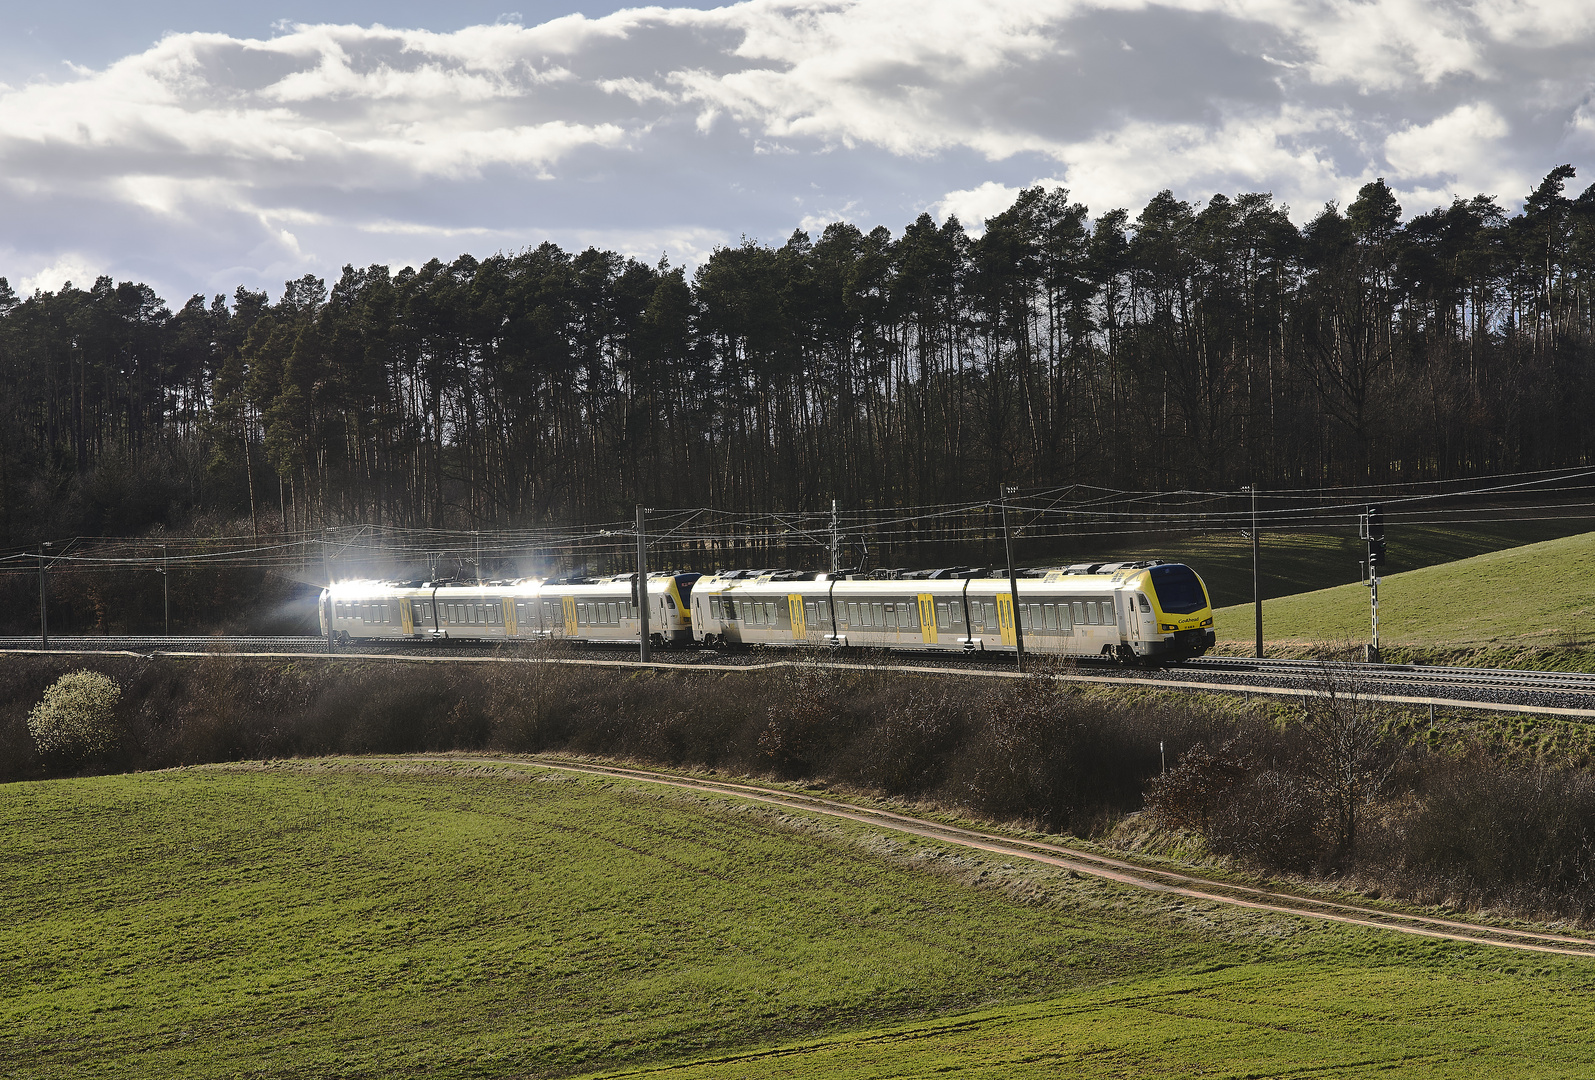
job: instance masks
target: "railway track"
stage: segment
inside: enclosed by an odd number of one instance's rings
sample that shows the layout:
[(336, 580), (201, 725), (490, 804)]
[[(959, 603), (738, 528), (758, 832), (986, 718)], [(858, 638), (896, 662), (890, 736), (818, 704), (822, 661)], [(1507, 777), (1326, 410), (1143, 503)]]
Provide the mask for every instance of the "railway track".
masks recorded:
[(1187, 661), (1180, 669), (1235, 675), (1254, 675), (1297, 678), (1318, 678), (1325, 675), (1347, 681), (1422, 682), (1451, 686), (1512, 687), (1530, 687), (1541, 690), (1595, 693), (1595, 674), (1590, 673), (1420, 665), (1392, 665), (1346, 662), (1325, 662), (1306, 660), (1280, 660), (1213, 657)]
[[(1141, 685), (1300, 697), (1323, 691), (1327, 681), (1365, 696), (1395, 702), (1562, 714), (1595, 719), (1595, 674), (1460, 667), (1209, 657), (1162, 669), (1145, 671), (1103, 663), (1081, 662), (1053, 669), (1056, 676), (1070, 681)], [(305, 636), (51, 636), (48, 651), (65, 653), (105, 651), (190, 655), (223, 652), (241, 655), (328, 654), (325, 638)], [(532, 654), (525, 646), (495, 642), (450, 641), (418, 646), (396, 643), (340, 646), (330, 655), (342, 659), (491, 660), (541, 659), (559, 662), (627, 666), (636, 663), (628, 646), (564, 645)], [(918, 670), (957, 675), (1010, 677), (1015, 674), (1011, 658), (988, 654), (894, 653), (883, 663), (846, 653), (819, 658), (840, 667)], [(813, 650), (762, 648), (729, 653), (693, 648), (655, 651), (652, 668), (756, 670), (816, 660)], [(39, 637), (0, 637), (0, 651), (41, 651)]]

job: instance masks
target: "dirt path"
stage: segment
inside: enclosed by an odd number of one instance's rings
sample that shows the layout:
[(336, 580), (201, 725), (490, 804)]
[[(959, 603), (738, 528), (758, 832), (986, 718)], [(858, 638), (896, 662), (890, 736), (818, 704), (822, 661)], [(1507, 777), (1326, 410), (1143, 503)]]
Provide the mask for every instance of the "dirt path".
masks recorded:
[(1595, 958), (1595, 939), (1570, 935), (1528, 931), (1343, 904), (1155, 869), (1057, 844), (1030, 841), (948, 825), (895, 812), (856, 806), (842, 801), (732, 782), (688, 777), (627, 767), (598, 765), (559, 758), (494, 758), (427, 755), (422, 759), (465, 764), (529, 765), (544, 769), (630, 780), (700, 792), (727, 795), (792, 811), (822, 815), (1015, 859), (1022, 859), (1158, 893), (1250, 909), (1445, 940), (1542, 953)]

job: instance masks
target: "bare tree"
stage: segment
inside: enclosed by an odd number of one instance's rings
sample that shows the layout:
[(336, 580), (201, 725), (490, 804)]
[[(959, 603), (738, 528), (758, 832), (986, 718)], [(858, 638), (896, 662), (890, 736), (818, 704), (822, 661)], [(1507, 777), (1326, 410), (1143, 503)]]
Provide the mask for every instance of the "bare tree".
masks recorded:
[(1355, 850), (1364, 809), (1384, 792), (1398, 759), (1398, 743), (1389, 735), (1389, 713), (1380, 702), (1369, 700), (1353, 670), (1325, 663), (1316, 675), (1317, 693), (1305, 700), (1300, 727), (1304, 742), (1303, 772), (1317, 790), (1328, 818), (1335, 859), (1343, 863)]

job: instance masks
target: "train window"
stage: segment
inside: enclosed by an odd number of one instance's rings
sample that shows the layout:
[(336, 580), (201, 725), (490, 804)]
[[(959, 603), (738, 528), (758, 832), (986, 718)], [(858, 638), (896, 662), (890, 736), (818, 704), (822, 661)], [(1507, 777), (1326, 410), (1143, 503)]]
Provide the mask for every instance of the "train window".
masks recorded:
[(1044, 621), (1046, 629), (1050, 630), (1054, 630), (1058, 629), (1055, 604), (1048, 604), (1044, 606)]
[(1097, 602), (1090, 602), (1086, 605), (1089, 624), (1100, 625), (1103, 623), (1103, 614), (1101, 608), (1101, 604)]
[(716, 620), (722, 619), (722, 610), (720, 598), (713, 596), (710, 600), (710, 607), (711, 617)]
[(949, 606), (945, 603), (940, 603), (936, 605), (937, 620), (938, 625), (944, 627), (950, 625), (950, 615)]
[(814, 622), (818, 620), (818, 614), (816, 602), (806, 601), (803, 606), (804, 611), (805, 622)]
[(962, 625), (963, 619), (962, 604), (956, 601), (949, 604), (950, 626), (958, 626)]
[(873, 617), (872, 625), (876, 627), (884, 627), (884, 604), (880, 603), (873, 604), (871, 613)]
[(843, 620), (844, 624), (855, 625), (859, 624), (859, 612), (857, 603), (847, 603), (845, 607), (846, 614)]
[(666, 604), (670, 609), (675, 610), (677, 606), (674, 597), (668, 594), (666, 594), (664, 598)]
[(1026, 604), (1021, 604), (1018, 609), (1019, 613), (1020, 628), (1026, 631), (1030, 630), (1032, 626), (1030, 615), (1030, 605)]
[(1076, 625), (1081, 625), (1086, 623), (1085, 607), (1083, 602), (1076, 601), (1072, 603), (1073, 611), (1073, 623)]
[(884, 605), (885, 622), (882, 624), (887, 627), (895, 629), (898, 624), (897, 615), (893, 604), (888, 603)]
[(1138, 594), (1137, 597), (1139, 608), (1142, 613), (1151, 613), (1151, 607), (1147, 597), (1143, 594)]
[(919, 629), (918, 602), (911, 602), (900, 606), (900, 612), (903, 617), (903, 625), (909, 629)]
[(1066, 602), (1058, 604), (1058, 626), (1061, 631), (1069, 631), (1072, 629), (1070, 613), (1070, 605)]
[(993, 630), (998, 629), (997, 609), (994, 601), (984, 603), (985, 613), (985, 624), (988, 630)]
[(576, 605), (577, 613), (577, 621), (579, 626), (586, 626), (588, 623), (588, 605), (584, 603), (579, 603)]

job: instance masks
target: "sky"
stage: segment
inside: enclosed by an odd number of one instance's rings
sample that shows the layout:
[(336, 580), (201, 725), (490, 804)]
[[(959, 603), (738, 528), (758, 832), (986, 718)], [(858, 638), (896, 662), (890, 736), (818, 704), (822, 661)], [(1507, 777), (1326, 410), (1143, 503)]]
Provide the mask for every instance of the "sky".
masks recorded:
[(246, 286), (280, 295), (284, 281), (309, 273), (334, 279), (344, 264), (420, 265), (428, 259), (513, 252), (550, 240), (574, 251), (591, 245), (688, 267), (745, 238), (773, 244), (838, 220), (899, 231), (921, 213), (958, 217), (973, 233), (1028, 185), (1063, 186), (1095, 213), (1126, 206), (1133, 215), (1162, 188), (1199, 204), (1217, 192), (1269, 191), (1302, 223), (1329, 201), (1349, 202), (1363, 183), (1383, 175), (1411, 215), (1482, 191), (1513, 211), (1543, 175), (1565, 161), (1581, 170), (1574, 191), (1595, 180), (1595, 5), (1587, 0), (756, 0), (716, 7), (559, 1), (261, 0), (247, 6), (174, 0), (40, 4), (0, 0), (0, 273), (23, 295), (107, 276), (148, 282), (172, 305)]

